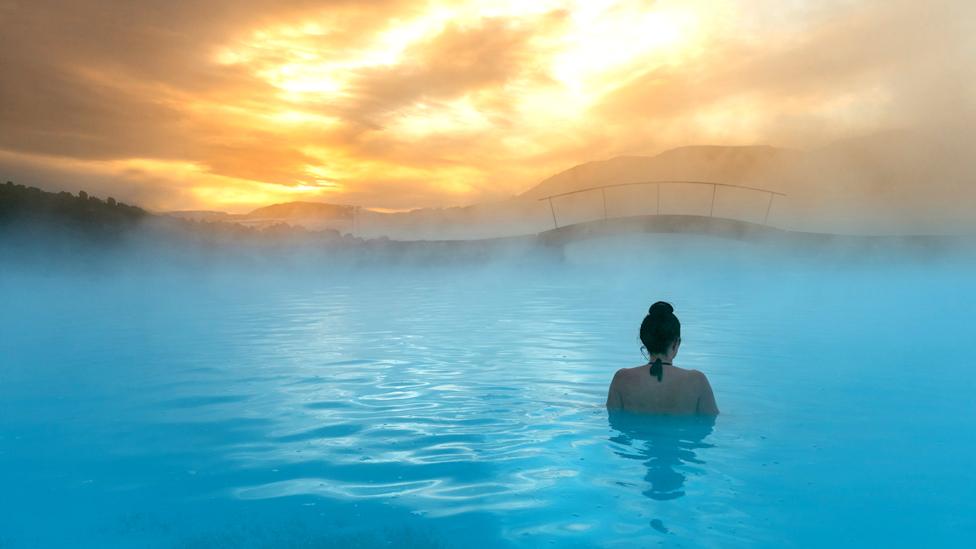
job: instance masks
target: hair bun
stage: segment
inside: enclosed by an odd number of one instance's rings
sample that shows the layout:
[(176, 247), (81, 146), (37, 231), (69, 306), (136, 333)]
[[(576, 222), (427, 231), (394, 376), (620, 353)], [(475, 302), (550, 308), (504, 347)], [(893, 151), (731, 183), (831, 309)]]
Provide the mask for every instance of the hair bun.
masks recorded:
[(674, 310), (673, 306), (666, 302), (658, 301), (649, 308), (648, 315), (655, 315), (653, 316), (672, 314)]

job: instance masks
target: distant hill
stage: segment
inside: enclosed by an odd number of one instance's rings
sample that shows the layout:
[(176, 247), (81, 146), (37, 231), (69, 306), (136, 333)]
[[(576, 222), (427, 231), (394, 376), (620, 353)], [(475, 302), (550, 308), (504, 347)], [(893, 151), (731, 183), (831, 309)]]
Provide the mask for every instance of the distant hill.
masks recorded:
[[(803, 230), (851, 233), (943, 233), (972, 232), (974, 225), (970, 204), (976, 203), (976, 157), (971, 151), (972, 136), (937, 130), (892, 130), (838, 141), (809, 151), (762, 146), (729, 147), (721, 146), (695, 146), (673, 149), (651, 157), (621, 157), (579, 165), (546, 179), (519, 196), (526, 198), (535, 198), (608, 184), (658, 180), (697, 180), (745, 185), (786, 193), (786, 198), (777, 199), (769, 221), (779, 227)], [(693, 195), (696, 189), (689, 185), (686, 189), (672, 188), (672, 192)]]
[(744, 147), (694, 146), (670, 150), (653, 157), (627, 156), (582, 164), (548, 178), (520, 195), (494, 202), (447, 208), (422, 208), (406, 212), (388, 213), (326, 203), (294, 202), (271, 205), (240, 215), (191, 212), (174, 212), (170, 214), (188, 218), (220, 219), (255, 226), (271, 223), (290, 223), (313, 229), (326, 227), (367, 237), (384, 236), (426, 239), (479, 238), (528, 234), (552, 228), (552, 221), (547, 205), (538, 201), (541, 197), (605, 184), (633, 182), (661, 179), (695, 179), (720, 182), (761, 184), (777, 190), (779, 181), (767, 176), (776, 173), (777, 168), (802, 153), (795, 151), (766, 146)]
[(240, 216), (221, 211), (205, 210), (182, 210), (178, 211), (165, 212), (163, 215), (193, 221), (232, 221)]
[[(230, 221), (256, 227), (285, 222), (315, 230), (326, 228), (361, 236), (418, 239), (457, 239), (528, 234), (553, 228), (550, 206), (538, 199), (547, 196), (610, 184), (650, 181), (706, 181), (752, 186), (787, 194), (773, 206), (769, 222), (783, 228), (831, 232), (878, 233), (966, 231), (973, 225), (969, 204), (976, 202), (976, 157), (969, 150), (972, 139), (949, 132), (896, 130), (843, 140), (810, 151), (764, 146), (688, 146), (669, 150), (653, 156), (625, 156), (580, 164), (547, 178), (521, 194), (493, 202), (460, 207), (416, 209), (408, 212), (386, 213), (327, 203), (295, 202), (271, 205), (239, 216), (220, 212), (173, 212), (183, 218)], [(671, 186), (664, 201), (677, 213), (709, 213), (710, 188)], [(767, 205), (765, 196), (733, 196), (730, 191), (717, 202), (721, 213), (746, 220), (763, 220)], [(579, 196), (575, 203), (569, 198), (558, 199), (559, 215), (575, 221), (603, 214), (591, 197)], [(617, 215), (639, 215), (655, 200), (633, 189), (613, 196)]]
[(803, 154), (797, 151), (767, 146), (689, 146), (669, 150), (654, 156), (624, 156), (581, 164), (546, 179), (519, 196), (531, 199), (609, 184), (630, 183), (654, 180), (694, 180), (748, 184), (773, 183), (768, 176)]
[[(387, 238), (365, 239), (340, 234), (334, 230), (312, 230), (280, 223), (259, 227), (233, 222), (181, 218), (171, 215), (158, 215), (108, 198), (103, 200), (81, 191), (76, 195), (66, 192), (51, 192), (8, 182), (0, 187), (0, 257), (4, 268), (37, 268), (61, 270), (68, 266), (72, 273), (92, 268), (101, 272), (105, 269), (211, 267), (218, 260), (247, 267), (268, 266), (288, 268), (315, 266), (324, 269), (377, 264), (428, 265), (432, 263), (484, 262), (503, 253), (508, 257), (523, 257), (532, 261), (549, 258), (551, 250), (539, 250), (533, 238), (451, 242), (403, 242)], [(277, 206), (262, 212), (304, 215), (310, 212), (325, 212), (341, 216), (348, 210), (313, 205)], [(180, 212), (188, 217), (221, 218), (230, 216), (221, 212)]]
[(251, 219), (268, 218), (307, 218), (340, 219), (344, 220), (351, 219), (355, 208), (351, 206), (325, 203), (296, 201), (296, 202), (281, 203), (259, 208), (252, 211), (244, 216)]
[(354, 221), (354, 206), (332, 204), (328, 203), (295, 201), (261, 207), (244, 214), (232, 214), (218, 211), (196, 210), (165, 212), (167, 216), (194, 221), (211, 221), (232, 222), (251, 227), (266, 227), (282, 223), (299, 226), (312, 230), (334, 230), (350, 232)]

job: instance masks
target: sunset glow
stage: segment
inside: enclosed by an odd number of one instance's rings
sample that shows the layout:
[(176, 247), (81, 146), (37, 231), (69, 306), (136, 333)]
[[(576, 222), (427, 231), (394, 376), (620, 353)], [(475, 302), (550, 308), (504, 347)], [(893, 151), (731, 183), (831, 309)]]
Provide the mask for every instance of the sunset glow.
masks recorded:
[[(620, 155), (653, 154), (675, 146), (709, 143), (807, 146), (912, 122), (904, 106), (915, 100), (910, 74), (927, 60), (964, 58), (970, 44), (945, 40), (895, 42), (890, 29), (905, 29), (917, 15), (912, 3), (898, 3), (881, 14), (872, 3), (804, 3), (708, 1), (500, 1), (341, 3), (263, 5), (241, 9), (210, 0), (153, 16), (96, 1), (54, 10), (9, 5), (0, 14), (11, 60), (5, 66), (20, 86), (0, 89), (6, 133), (0, 151), (12, 172), (38, 178), (65, 167), (99, 181), (111, 193), (155, 209), (218, 209), (240, 211), (274, 202), (303, 199), (394, 209), (465, 204), (516, 195), (549, 175), (583, 162)], [(846, 55), (862, 36), (877, 36), (878, 43)], [(912, 32), (953, 36), (954, 28), (934, 26)], [(75, 23), (109, 12), (114, 16), (81, 29)], [(926, 9), (931, 18), (952, 13), (937, 5)]]

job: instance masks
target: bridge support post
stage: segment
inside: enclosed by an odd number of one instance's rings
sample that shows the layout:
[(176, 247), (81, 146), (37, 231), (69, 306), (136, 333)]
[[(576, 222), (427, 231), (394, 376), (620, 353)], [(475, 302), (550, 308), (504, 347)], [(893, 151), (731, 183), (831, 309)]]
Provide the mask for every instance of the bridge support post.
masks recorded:
[(763, 225), (767, 225), (772, 203), (775, 196), (775, 194), (771, 193), (769, 193), (769, 198), (764, 218)]
[(709, 217), (713, 217), (714, 211), (714, 207), (717, 189), (717, 185), (713, 184), (712, 187), (713, 187), (713, 191), (712, 195), (710, 208)]
[(557, 220), (552, 201), (552, 197), (549, 197), (548, 200), (552, 217), (553, 219), (554, 224), (554, 228), (558, 229), (559, 228)]

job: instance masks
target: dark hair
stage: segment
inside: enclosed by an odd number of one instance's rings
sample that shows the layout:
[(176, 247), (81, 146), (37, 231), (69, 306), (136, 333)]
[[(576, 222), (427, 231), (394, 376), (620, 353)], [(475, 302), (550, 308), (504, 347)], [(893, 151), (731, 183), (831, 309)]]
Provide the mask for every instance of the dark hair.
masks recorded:
[(680, 323), (674, 314), (672, 305), (666, 302), (658, 301), (651, 306), (640, 327), (640, 339), (649, 354), (666, 353), (671, 345), (680, 337)]

